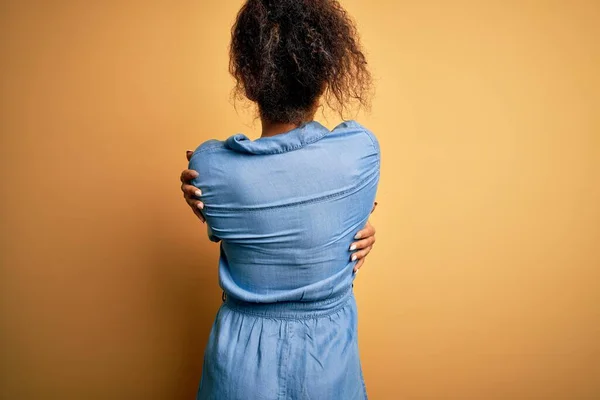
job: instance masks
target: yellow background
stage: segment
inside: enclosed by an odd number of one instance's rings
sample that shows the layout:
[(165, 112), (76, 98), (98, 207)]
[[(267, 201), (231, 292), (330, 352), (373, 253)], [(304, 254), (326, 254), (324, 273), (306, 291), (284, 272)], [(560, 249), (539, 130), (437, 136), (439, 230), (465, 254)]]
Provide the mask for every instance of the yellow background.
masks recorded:
[[(600, 50), (599, 1), (351, 1), (343, 2), (358, 21), (378, 88), (371, 113), (357, 118), (378, 135), (383, 151), (382, 178), (373, 222), (378, 230), (378, 242), (355, 284), (360, 312), (360, 345), (368, 391), (372, 399), (577, 400), (600, 398)], [(239, 1), (56, 1), (2, 1), (0, 5), (1, 173), (1, 368), (0, 398), (14, 400), (43, 399), (193, 399), (200, 374), (203, 350), (220, 297), (216, 267), (218, 251), (180, 196), (178, 176), (185, 165), (185, 150), (209, 138), (223, 138), (240, 131), (257, 138), (260, 125), (240, 103), (236, 112), (230, 100), (232, 82), (227, 73), (227, 43)], [(329, 128), (339, 122), (328, 117)]]

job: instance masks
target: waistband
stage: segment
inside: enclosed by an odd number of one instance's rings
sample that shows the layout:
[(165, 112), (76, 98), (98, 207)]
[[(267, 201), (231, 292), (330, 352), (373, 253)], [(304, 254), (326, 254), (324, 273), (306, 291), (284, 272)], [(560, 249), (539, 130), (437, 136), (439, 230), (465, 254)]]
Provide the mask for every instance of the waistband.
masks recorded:
[(224, 305), (229, 308), (236, 311), (261, 317), (283, 319), (307, 319), (320, 317), (332, 314), (338, 311), (348, 304), (353, 297), (353, 290), (350, 288), (343, 293), (334, 297), (315, 301), (288, 301), (272, 303), (264, 303), (248, 302), (237, 299), (230, 296), (223, 296)]

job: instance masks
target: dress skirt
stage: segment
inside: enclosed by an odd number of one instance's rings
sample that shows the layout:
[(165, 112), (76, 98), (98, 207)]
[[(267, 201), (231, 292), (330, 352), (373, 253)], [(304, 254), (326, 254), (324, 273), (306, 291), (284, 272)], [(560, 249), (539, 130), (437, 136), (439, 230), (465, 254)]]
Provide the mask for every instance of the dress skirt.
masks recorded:
[(218, 312), (210, 334), (204, 357), (202, 377), (196, 400), (365, 400), (367, 396), (359, 356), (357, 337), (357, 307), (351, 287), (347, 292), (334, 298), (308, 302), (250, 303), (226, 297)]

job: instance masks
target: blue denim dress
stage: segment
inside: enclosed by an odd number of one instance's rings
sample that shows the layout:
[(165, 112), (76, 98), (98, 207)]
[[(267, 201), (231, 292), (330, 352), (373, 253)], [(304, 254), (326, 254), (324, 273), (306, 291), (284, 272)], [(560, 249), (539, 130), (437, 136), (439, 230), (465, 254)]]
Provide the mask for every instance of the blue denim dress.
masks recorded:
[(331, 131), (315, 120), (283, 134), (251, 140), (241, 133), (222, 141), (210, 140), (197, 147), (188, 166), (200, 173), (192, 184), (201, 189), (209, 240), (220, 242), (219, 283), (224, 293), (224, 301), (217, 314), (205, 352), (203, 370), (197, 399), (234, 400), (339, 400), (362, 400), (367, 398), (361, 367), (357, 339), (357, 309), (353, 293), (354, 265), (349, 248), (354, 236), (366, 223), (373, 205), (379, 180), (380, 148), (376, 137), (356, 121), (346, 121)]

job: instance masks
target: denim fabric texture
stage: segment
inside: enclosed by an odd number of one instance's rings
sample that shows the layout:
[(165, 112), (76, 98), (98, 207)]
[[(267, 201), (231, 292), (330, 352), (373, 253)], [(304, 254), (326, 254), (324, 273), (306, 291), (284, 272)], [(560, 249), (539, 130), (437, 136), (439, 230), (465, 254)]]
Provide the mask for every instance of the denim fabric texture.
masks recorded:
[(356, 233), (365, 225), (371, 211), (379, 182), (380, 148), (376, 136), (354, 120), (341, 123), (331, 131), (315, 120), (283, 134), (251, 140), (243, 134), (236, 134), (224, 140), (208, 140), (194, 151), (188, 166), (200, 174), (192, 183), (201, 190), (209, 240), (220, 242), (219, 283), (225, 294), (225, 299), (216, 316), (205, 352), (202, 376), (197, 399), (234, 400), (309, 400), (362, 400), (367, 398), (360, 362), (357, 339), (357, 308), (353, 293), (354, 266), (349, 249)]

